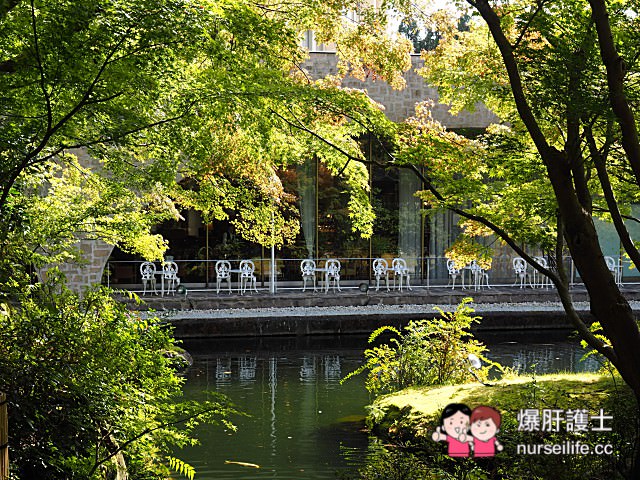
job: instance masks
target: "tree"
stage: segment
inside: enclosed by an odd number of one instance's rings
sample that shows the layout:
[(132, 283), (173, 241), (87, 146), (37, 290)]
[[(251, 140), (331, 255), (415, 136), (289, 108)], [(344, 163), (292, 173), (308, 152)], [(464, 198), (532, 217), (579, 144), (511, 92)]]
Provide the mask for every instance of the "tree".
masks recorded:
[[(452, 208), (464, 218), (483, 225), (500, 236), (539, 271), (548, 276), (556, 286), (568, 316), (587, 343), (612, 362), (640, 401), (640, 334), (632, 312), (606, 264), (593, 220), (598, 216), (612, 222), (625, 252), (636, 266), (640, 265), (640, 256), (623, 220), (631, 218), (630, 204), (638, 202), (639, 166), (636, 104), (638, 96), (637, 74), (638, 42), (637, 2), (607, 3), (602, 0), (576, 1), (571, 0), (493, 4), (485, 0), (467, 1), (482, 23), (476, 22), (468, 33), (454, 32), (450, 27), (437, 50), (425, 56), (424, 77), (437, 86), (444, 100), (452, 102), (455, 109), (472, 107), (476, 101), (483, 100), (511, 126), (494, 127), (483, 140), (464, 153), (459, 140), (424, 122), (411, 134), (422, 137), (417, 143), (433, 152), (444, 152), (464, 164), (452, 167), (455, 183), (445, 186), (444, 166), (434, 159), (426, 165), (427, 198), (435, 204)], [(602, 329), (604, 337), (594, 335), (575, 312), (569, 293), (567, 276), (559, 262), (565, 242), (589, 294), (591, 313)], [(519, 240), (557, 252), (558, 268), (556, 272), (542, 267), (517, 244)], [(469, 192), (472, 208), (464, 208), (461, 196)], [(634, 472), (637, 477), (640, 462), (636, 458)]]
[(404, 19), (399, 26), (398, 31), (406, 36), (412, 42), (415, 52), (427, 51), (435, 49), (437, 47), (440, 37), (440, 33), (428, 29), (422, 33), (416, 20), (412, 19)]
[[(438, 87), (441, 100), (450, 103), (454, 113), (482, 102), (502, 118), (504, 124), (491, 126), (483, 136), (473, 140), (448, 131), (431, 117), (429, 103), (416, 106), (416, 115), (395, 129), (385, 131), (393, 140), (384, 165), (412, 169), (426, 185), (420, 196), (429, 207), (448, 209), (460, 215), (467, 237), (495, 234), (555, 284), (569, 319), (588, 344), (611, 361), (634, 392), (640, 406), (640, 333), (628, 303), (607, 267), (593, 219), (603, 219), (613, 224), (627, 256), (639, 267), (640, 255), (624, 221), (637, 222), (630, 205), (638, 202), (639, 175), (637, 121), (639, 37), (637, 2), (606, 3), (602, 0), (547, 0), (536, 2), (491, 3), (485, 0), (467, 0), (475, 16), (467, 31), (458, 28), (456, 19), (439, 15), (437, 29), (442, 35), (437, 49), (423, 53), (425, 67), (421, 72), (428, 82)], [(595, 334), (574, 310), (569, 290), (569, 280), (561, 259), (568, 249), (590, 297), (592, 319), (603, 335)], [(555, 257), (555, 268), (545, 268), (534, 260), (532, 251), (541, 250)], [(313, 129), (291, 117), (290, 124), (317, 137)], [(366, 120), (345, 111), (355, 123), (367, 124)], [(639, 476), (640, 458), (635, 460), (632, 474)], [(341, 153), (355, 161), (363, 161), (342, 148)], [(369, 125), (370, 130), (381, 135), (386, 134)]]
[(133, 478), (164, 478), (168, 472), (166, 465), (172, 447), (195, 443), (190, 433), (200, 422), (222, 423), (229, 427), (229, 418), (238, 413), (222, 395), (211, 394), (210, 399), (200, 403), (181, 400), (181, 387), (185, 379), (176, 372), (186, 366), (171, 335), (171, 330), (156, 318), (142, 319), (112, 298), (110, 292), (99, 288), (86, 292), (82, 300), (59, 283), (62, 279), (52, 274), (49, 281), (19, 295), (20, 304), (0, 304), (0, 389), (8, 393), (10, 411), (12, 467), (19, 479), (38, 478), (42, 479), (105, 478), (108, 471), (125, 470)]
[[(354, 138), (366, 127), (348, 122), (336, 110), (361, 110), (376, 123), (385, 123), (383, 113), (363, 92), (339, 89), (340, 76), (377, 77), (401, 88), (401, 72), (409, 68), (409, 42), (385, 35), (385, 14), (352, 0), (332, 2), (254, 2), (238, 0), (91, 0), (80, 5), (72, 1), (0, 0), (0, 349), (0, 387), (9, 397), (15, 464), (22, 478), (105, 478), (112, 459), (126, 463), (135, 478), (154, 478), (167, 473), (162, 464), (170, 444), (191, 442), (189, 433), (198, 421), (224, 421), (233, 410), (220, 398), (201, 405), (176, 403), (181, 383), (172, 360), (170, 332), (153, 321), (143, 321), (110, 298), (109, 292), (88, 290), (80, 296), (67, 292), (53, 269), (46, 284), (37, 282), (33, 270), (77, 255), (72, 246), (78, 238), (101, 239), (154, 260), (162, 257), (167, 243), (149, 230), (154, 223), (179, 215), (176, 206), (196, 207), (208, 218), (224, 218), (235, 211), (238, 230), (246, 237), (268, 245), (272, 212), (285, 237), (294, 235), (297, 223), (275, 171), (315, 155), (334, 173), (344, 176), (351, 192), (350, 211), (355, 229), (369, 235), (373, 217), (368, 203), (366, 170), (317, 139), (292, 131), (282, 115), (296, 114), (358, 157), (363, 157)], [(336, 42), (340, 57), (340, 75), (312, 82), (300, 66), (305, 54), (298, 42), (302, 31), (312, 28), (323, 42)], [(359, 20), (346, 22), (344, 11), (356, 10)]]
[[(89, 172), (128, 188), (131, 212), (139, 219), (150, 213), (153, 221), (178, 215), (171, 202), (200, 207), (208, 218), (225, 218), (230, 210), (239, 210), (239, 227), (255, 240), (265, 241), (264, 235), (252, 235), (265, 227), (265, 216), (257, 214), (275, 195), (285, 207), (288, 203), (273, 174), (276, 169), (315, 154), (328, 159), (332, 155), (323, 144), (319, 153), (303, 142), (290, 142), (291, 135), (272, 112), (318, 104), (315, 117), (338, 135), (352, 135), (347, 124), (328, 121), (319, 102), (333, 103), (350, 95), (336, 87), (337, 78), (311, 83), (300, 66), (305, 54), (298, 44), (301, 32), (312, 27), (320, 41), (336, 43), (340, 55), (340, 75), (376, 76), (400, 88), (402, 70), (408, 69), (408, 41), (386, 36), (384, 14), (350, 0), (324, 5), (281, 2), (205, 1), (196, 4), (186, 1), (95, 0), (78, 9), (76, 3), (67, 1), (52, 3), (34, 1), (5, 1), (0, 12), (0, 86), (3, 115), (0, 121), (0, 211), (3, 220), (0, 245), (4, 258), (20, 236), (14, 233), (31, 229), (29, 215), (34, 183), (50, 180), (52, 172), (79, 153), (87, 152), (94, 161)], [(85, 230), (85, 235), (97, 237), (152, 258), (160, 258), (166, 245), (159, 238), (147, 235), (136, 242), (123, 223), (114, 222), (109, 229)], [(364, 220), (355, 226), (366, 235), (371, 227), (371, 212), (362, 201), (367, 184), (352, 166), (340, 173), (354, 176), (350, 184), (353, 194), (352, 212), (365, 211)], [(50, 250), (48, 246), (30, 242), (21, 255)], [(194, 179), (186, 190), (176, 185), (177, 175)], [(358, 22), (346, 22), (343, 17), (346, 9), (358, 12)], [(106, 203), (97, 215), (106, 218), (111, 214)], [(351, 96), (361, 103), (368, 100), (355, 91)], [(26, 263), (45, 262), (32, 254)], [(277, 216), (284, 225), (286, 216), (286, 210)], [(93, 224), (91, 214), (83, 226)], [(295, 223), (288, 230), (295, 234)]]

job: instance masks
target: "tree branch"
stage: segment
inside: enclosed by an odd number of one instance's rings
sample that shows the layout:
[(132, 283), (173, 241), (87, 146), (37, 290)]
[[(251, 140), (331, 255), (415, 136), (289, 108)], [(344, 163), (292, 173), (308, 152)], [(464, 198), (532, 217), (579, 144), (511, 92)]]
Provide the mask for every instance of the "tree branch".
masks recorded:
[(614, 194), (606, 168), (605, 160), (598, 150), (591, 131), (588, 128), (586, 132), (591, 155), (592, 155), (598, 176), (609, 211), (620, 240), (625, 250), (635, 265), (640, 266), (640, 253), (635, 246), (625, 225), (616, 200)]
[(88, 476), (90, 478), (100, 466), (124, 450), (130, 445), (148, 434), (163, 428), (180, 424), (188, 421), (192, 419), (220, 409), (219, 405), (215, 407), (209, 408), (195, 414), (170, 422), (163, 423), (146, 429), (139, 434), (119, 445), (118, 448), (111, 452), (105, 457), (94, 464)]
[(21, 172), (25, 170), (31, 163), (33, 159), (39, 155), (46, 146), (55, 133), (60, 129), (84, 107), (89, 100), (108, 65), (110, 60), (116, 53), (127, 38), (130, 28), (115, 45), (106, 57), (90, 84), (77, 104), (54, 125), (49, 127), (36, 147), (26, 154), (22, 161), (11, 171), (3, 187), (2, 195), (0, 197), (0, 212), (4, 211), (9, 194)]
[(623, 58), (619, 55), (614, 43), (606, 5), (604, 0), (588, 0), (592, 10), (592, 16), (596, 26), (599, 42), (601, 57), (606, 70), (610, 102), (612, 109), (618, 120), (622, 135), (622, 145), (634, 174), (637, 185), (640, 186), (640, 143), (634, 115), (624, 91), (624, 80), (626, 73), (626, 66)]
[(545, 157), (544, 153), (549, 151), (550, 147), (537, 121), (525, 96), (522, 81), (516, 60), (513, 54), (513, 48), (502, 30), (499, 18), (487, 0), (466, 0), (469, 4), (476, 8), (487, 24), (494, 40), (500, 51), (508, 76), (517, 111), (539, 152)]
[(532, 23), (535, 18), (542, 9), (545, 3), (545, 0), (541, 0), (537, 2), (536, 9), (531, 16), (522, 30), (516, 41), (512, 47), (515, 51), (519, 46), (525, 35)]
[(52, 122), (52, 108), (49, 94), (47, 90), (46, 79), (39, 47), (38, 35), (34, 1), (31, 0), (31, 21), (34, 44), (35, 55), (40, 77), (39, 81), (41, 90), (44, 98), (46, 107), (47, 131), (51, 130)]
[(293, 127), (306, 132), (333, 148), (351, 160), (365, 164), (376, 164), (384, 167), (393, 166), (399, 168), (403, 168), (412, 170), (428, 189), (441, 203), (443, 207), (465, 218), (478, 222), (489, 228), (493, 231), (501, 238), (517, 253), (534, 268), (552, 280), (556, 284), (560, 283), (560, 279), (555, 273), (539, 264), (535, 259), (526, 253), (511, 237), (508, 233), (486, 218), (467, 212), (460, 208), (452, 206), (447, 204), (446, 200), (435, 187), (430, 179), (423, 174), (414, 164), (405, 164), (397, 162), (393, 156), (389, 154), (392, 161), (385, 163), (376, 162), (371, 160), (366, 160), (353, 156), (340, 147), (307, 127), (299, 121), (295, 123), (273, 110), (271, 112)]
[(14, 8), (18, 5), (19, 5), (22, 0), (0, 0), (0, 22), (4, 21), (5, 18), (8, 14)]

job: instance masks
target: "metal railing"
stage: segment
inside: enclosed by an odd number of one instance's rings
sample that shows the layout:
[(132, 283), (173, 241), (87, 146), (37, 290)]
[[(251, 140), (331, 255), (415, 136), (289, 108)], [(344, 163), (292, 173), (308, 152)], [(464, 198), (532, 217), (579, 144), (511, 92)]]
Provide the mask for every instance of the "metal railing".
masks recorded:
[[(411, 286), (421, 288), (451, 288), (450, 278), (447, 267), (447, 257), (404, 257), (411, 276)], [(178, 265), (178, 274), (182, 284), (191, 290), (216, 290), (215, 258), (211, 260), (174, 260)], [(105, 270), (103, 283), (111, 287), (142, 291), (142, 281), (140, 273), (141, 261), (108, 261)], [(341, 288), (358, 288), (363, 283), (375, 288), (375, 278), (372, 268), (373, 258), (353, 258), (337, 257), (341, 264), (340, 277)], [(303, 284), (300, 266), (302, 259), (276, 258), (275, 263), (275, 282), (278, 290), (301, 290)], [(514, 272), (512, 260), (512, 256), (493, 257), (491, 268), (487, 270), (490, 285), (498, 287), (519, 286), (519, 281)], [(269, 290), (271, 275), (271, 258), (252, 258), (256, 268), (255, 273), (258, 289)], [(640, 284), (640, 274), (628, 259), (617, 259), (622, 284)], [(571, 286), (581, 285), (582, 281), (570, 257), (564, 257), (564, 266), (569, 276)], [(533, 280), (533, 268), (528, 264), (527, 271), (531, 278), (525, 282), (528, 287)], [(241, 259), (225, 259), (231, 263), (233, 269), (238, 268)], [(327, 258), (315, 258), (317, 268), (322, 268)], [(471, 284), (471, 273), (465, 272), (465, 285)], [(238, 279), (234, 277), (231, 284), (234, 289), (238, 288)], [(158, 273), (162, 270), (160, 261), (155, 263)], [(392, 258), (384, 258), (391, 267)], [(321, 275), (317, 276), (318, 283), (322, 280)], [(459, 277), (456, 282), (456, 290), (460, 282)], [(392, 282), (393, 275), (389, 275)], [(381, 282), (381, 289), (385, 288)]]

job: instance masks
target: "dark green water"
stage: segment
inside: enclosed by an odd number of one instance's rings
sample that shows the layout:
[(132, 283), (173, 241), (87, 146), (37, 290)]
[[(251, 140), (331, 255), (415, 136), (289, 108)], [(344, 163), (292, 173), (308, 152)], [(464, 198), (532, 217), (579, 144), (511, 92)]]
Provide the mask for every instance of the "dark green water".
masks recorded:
[[(251, 418), (236, 418), (237, 432), (225, 432), (221, 427), (203, 426), (198, 433), (202, 445), (176, 452), (176, 456), (196, 467), (197, 480), (239, 479), (339, 479), (338, 472), (354, 471), (364, 463), (370, 439), (363, 429), (364, 406), (370, 402), (362, 378), (354, 378), (340, 386), (339, 380), (360, 365), (366, 337), (342, 336), (263, 339), (249, 339), (188, 342), (184, 345), (194, 357), (194, 365), (187, 373), (186, 393), (188, 398), (203, 398), (201, 391), (208, 389), (226, 394)], [(598, 365), (596, 361), (580, 362), (583, 353), (576, 342), (568, 342), (564, 335), (546, 333), (537, 339), (528, 333), (519, 341), (493, 336), (481, 338), (492, 350), (491, 358), (522, 371), (550, 372), (567, 370), (574, 371), (596, 370)], [(259, 468), (231, 463), (226, 461), (256, 464)]]

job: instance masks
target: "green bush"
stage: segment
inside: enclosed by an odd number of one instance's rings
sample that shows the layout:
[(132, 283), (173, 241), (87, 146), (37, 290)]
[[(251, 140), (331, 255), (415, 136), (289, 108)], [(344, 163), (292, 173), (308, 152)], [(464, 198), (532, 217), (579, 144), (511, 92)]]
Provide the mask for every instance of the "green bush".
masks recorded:
[(190, 433), (199, 422), (228, 422), (228, 416), (235, 412), (224, 397), (214, 395), (206, 402), (180, 402), (183, 379), (177, 372), (184, 366), (175, 346), (170, 329), (155, 319), (143, 319), (112, 298), (109, 289), (98, 288), (88, 291), (81, 297), (67, 290), (54, 274), (50, 284), (31, 285), (10, 301), (0, 304), (0, 391), (6, 392), (9, 400), (11, 465), (15, 479), (94, 479), (113, 478), (117, 465), (126, 466), (130, 477), (138, 480), (166, 478), (169, 473), (167, 456), (173, 447), (195, 443)]
[(376, 396), (397, 391), (410, 386), (422, 386), (464, 383), (475, 379), (470, 370), (469, 355), (474, 354), (488, 365), (475, 372), (479, 379), (486, 379), (490, 366), (495, 365), (484, 357), (486, 346), (474, 339), (469, 329), (473, 322), (477, 322), (479, 317), (472, 317), (473, 309), (467, 305), (473, 299), (465, 297), (454, 312), (445, 312), (438, 308), (442, 317), (430, 320), (411, 321), (402, 331), (390, 326), (381, 327), (372, 333), (369, 339), (370, 344), (376, 342), (383, 333), (390, 332), (396, 335), (387, 342), (364, 351), (366, 361), (360, 368), (346, 376), (343, 381), (360, 373), (367, 372), (366, 387), (370, 393)]

